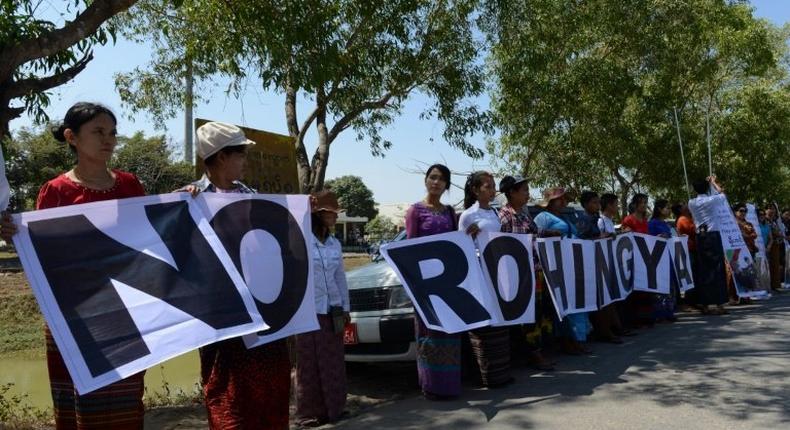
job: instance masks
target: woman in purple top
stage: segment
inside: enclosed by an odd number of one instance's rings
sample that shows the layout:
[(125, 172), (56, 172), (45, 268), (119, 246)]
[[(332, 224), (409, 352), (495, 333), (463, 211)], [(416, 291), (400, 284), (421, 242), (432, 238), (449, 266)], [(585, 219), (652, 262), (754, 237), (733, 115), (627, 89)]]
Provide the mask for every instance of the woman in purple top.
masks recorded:
[[(459, 334), (449, 334), (428, 329), (418, 316), (415, 320), (417, 351), (417, 363), (419, 383), (425, 397), (432, 400), (456, 397), (461, 394), (461, 338)], [(440, 163), (428, 167), (425, 177), (425, 183), (427, 194), (424, 199), (412, 205), (407, 211), (405, 221), (407, 238), (414, 238), (455, 231), (457, 227), (455, 212), (452, 206), (441, 204), (441, 197), (450, 187), (451, 182), (449, 169)]]

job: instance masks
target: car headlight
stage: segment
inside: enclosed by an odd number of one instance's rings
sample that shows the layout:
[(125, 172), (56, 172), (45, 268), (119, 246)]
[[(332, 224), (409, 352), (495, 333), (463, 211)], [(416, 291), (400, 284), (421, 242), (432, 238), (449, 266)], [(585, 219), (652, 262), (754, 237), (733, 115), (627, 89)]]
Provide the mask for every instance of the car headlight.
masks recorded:
[(389, 308), (392, 309), (408, 308), (413, 306), (411, 300), (408, 295), (404, 287), (400, 286), (390, 287), (389, 302)]

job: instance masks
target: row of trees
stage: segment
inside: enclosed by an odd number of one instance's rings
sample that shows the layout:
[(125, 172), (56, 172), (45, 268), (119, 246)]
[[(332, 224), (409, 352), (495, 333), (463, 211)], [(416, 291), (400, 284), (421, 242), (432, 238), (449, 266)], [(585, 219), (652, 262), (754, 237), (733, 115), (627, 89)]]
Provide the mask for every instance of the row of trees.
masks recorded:
[(675, 118), (676, 111), (690, 179), (708, 176), (708, 129), (715, 173), (723, 180), (731, 197), (738, 200), (765, 199), (790, 201), (790, 90), (788, 78), (788, 44), (790, 27), (780, 29), (754, 17), (747, 1), (697, 0), (683, 2), (602, 0), (593, 2), (573, 0), (491, 0), (486, 3), (485, 27), (491, 46), (491, 70), (495, 81), (492, 105), (493, 120), (501, 135), (489, 141), (488, 149), (505, 169), (516, 169), (531, 178), (536, 186), (563, 185), (578, 191), (585, 188), (612, 191), (624, 196), (639, 190), (679, 199), (687, 196)]
[[(378, 156), (392, 145), (379, 132), (399, 115), (406, 98), (419, 91), (434, 101), (423, 114), (443, 120), (445, 142), (475, 157), (484, 152), (469, 143), (468, 136), (479, 131), (491, 136), (486, 149), (502, 171), (526, 174), (534, 186), (563, 185), (574, 189), (593, 188), (627, 195), (639, 190), (678, 199), (687, 196), (674, 114), (678, 117), (690, 177), (706, 176), (708, 129), (715, 171), (725, 182), (734, 200), (790, 199), (790, 89), (788, 44), (790, 27), (779, 28), (754, 17), (750, 4), (742, 0), (690, 0), (682, 2), (659, 0), (413, 0), (360, 1), (348, 0), (157, 0), (90, 2), (74, 0), (68, 8), (76, 17), (60, 26), (35, 16), (38, 1), (4, 0), (0, 29), (0, 139), (7, 134), (7, 121), (26, 110), (44, 120), (48, 90), (82, 71), (92, 57), (91, 48), (117, 34), (154, 46), (150, 64), (116, 76), (116, 85), (128, 110), (149, 112), (160, 124), (180, 111), (187, 101), (184, 83), (190, 75), (201, 88), (219, 76), (231, 79), (230, 93), (238, 93), (248, 81), (281, 95), (288, 133), (294, 138), (302, 192), (323, 189), (330, 150), (341, 134), (349, 129)], [(487, 91), (493, 100), (489, 110), (474, 104), (471, 100)], [(311, 128), (315, 131), (316, 142), (306, 139)]]

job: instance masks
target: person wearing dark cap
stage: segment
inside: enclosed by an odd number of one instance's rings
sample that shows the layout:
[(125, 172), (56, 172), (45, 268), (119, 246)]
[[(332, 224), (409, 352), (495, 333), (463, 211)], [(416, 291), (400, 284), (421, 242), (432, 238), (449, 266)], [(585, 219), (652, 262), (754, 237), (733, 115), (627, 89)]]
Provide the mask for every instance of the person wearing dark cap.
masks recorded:
[(312, 194), (312, 226), (314, 237), (312, 255), (316, 310), (320, 328), (315, 331), (296, 335), (297, 362), (296, 367), (296, 422), (302, 426), (316, 426), (334, 422), (341, 416), (346, 402), (347, 392), (343, 336), (344, 328), (349, 319), (349, 293), (344, 270), (341, 243), (330, 233), (336, 223), (340, 209), (336, 193), (326, 190)]
[[(210, 429), (287, 429), (289, 424), (290, 376), (291, 365), (286, 338), (248, 349), (241, 338), (237, 337), (210, 344), (199, 349), (201, 368), (201, 380)], [(197, 129), (197, 153), (204, 161), (207, 170), (201, 179), (183, 188), (194, 195), (200, 192), (237, 193), (247, 194), (258, 192), (241, 182), (246, 164), (246, 149), (255, 142), (246, 138), (242, 130), (234, 125), (218, 122), (208, 122)]]
[[(536, 263), (535, 308), (535, 323), (511, 328), (511, 342), (514, 354), (523, 353), (528, 364), (539, 370), (554, 370), (552, 363), (543, 356), (542, 351), (544, 339), (550, 336), (553, 328), (552, 317), (553, 308), (549, 293), (543, 282), (542, 273)], [(526, 234), (537, 234), (537, 228), (529, 214), (527, 203), (529, 199), (529, 188), (527, 180), (520, 176), (506, 176), (500, 181), (499, 190), (507, 197), (507, 202), (499, 211), (502, 232)]]
[[(540, 235), (545, 237), (556, 236), (571, 238), (576, 238), (576, 226), (562, 217), (562, 212), (567, 206), (566, 189), (559, 187), (553, 187), (544, 190), (544, 197), (540, 204), (545, 210), (537, 215), (534, 220)], [(592, 352), (590, 348), (584, 345), (591, 330), (591, 325), (587, 312), (567, 315), (558, 326), (561, 331), (561, 347), (564, 353), (575, 355), (579, 355)]]

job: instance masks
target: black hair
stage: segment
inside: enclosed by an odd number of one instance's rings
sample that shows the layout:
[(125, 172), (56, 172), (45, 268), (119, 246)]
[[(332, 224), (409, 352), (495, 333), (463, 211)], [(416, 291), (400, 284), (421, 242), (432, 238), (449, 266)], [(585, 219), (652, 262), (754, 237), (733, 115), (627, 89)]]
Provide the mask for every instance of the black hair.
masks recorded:
[(660, 218), (661, 214), (661, 211), (668, 206), (668, 200), (662, 199), (660, 199), (655, 201), (652, 214), (652, 218)]
[(739, 202), (734, 205), (733, 206), (732, 210), (734, 211), (732, 212), (737, 212), (741, 209), (746, 209), (746, 205), (742, 203)]
[(430, 166), (426, 171), (425, 176), (425, 180), (427, 180), (432, 170), (435, 169), (439, 170), (443, 180), (446, 181), (445, 190), (449, 190), (451, 183), (451, 173), (448, 167), (442, 164), (437, 163)]
[(643, 201), (647, 202), (648, 198), (648, 196), (644, 194), (640, 193), (636, 193), (632, 198), (629, 204), (628, 210), (630, 214), (631, 213), (635, 212), (640, 202)]
[[(57, 141), (66, 142), (65, 133), (65, 129), (71, 129), (74, 133), (78, 133), (81, 126), (102, 114), (110, 116), (116, 126), (117, 122), (116, 117), (110, 109), (104, 106), (95, 103), (85, 102), (78, 102), (69, 108), (65, 115), (64, 119), (60, 125), (52, 126), (50, 130)], [(74, 150), (71, 145), (68, 146)]]
[(692, 182), (692, 188), (699, 194), (707, 194), (709, 191), (710, 187), (709, 182), (705, 179), (700, 178), (693, 181)]
[[(510, 200), (513, 192), (515, 192), (519, 190), (524, 186), (528, 186), (528, 181), (524, 181), (519, 183), (508, 186), (504, 192), (506, 197), (509, 202)], [(500, 192), (503, 192), (501, 189), (500, 188)]]
[(464, 208), (467, 209), (473, 205), (477, 201), (477, 197), (474, 192), (474, 189), (479, 187), (483, 184), (484, 178), (494, 178), (488, 171), (475, 171), (468, 176), (464, 188)]
[(684, 204), (680, 203), (676, 203), (671, 206), (671, 210), (675, 218), (677, 218), (681, 216)]
[(595, 198), (599, 197), (598, 193), (593, 191), (583, 191), (581, 194), (580, 198), (580, 202), (582, 206), (583, 207), (587, 207), (586, 206), (589, 202)]
[(217, 156), (221, 153), (228, 155), (235, 153), (242, 153), (246, 152), (248, 145), (234, 145), (230, 146), (225, 146), (215, 153), (208, 157), (204, 161), (205, 166), (211, 166), (215, 164), (217, 160)]
[(618, 199), (617, 195), (610, 193), (606, 193), (602, 195), (601, 196), (601, 207), (602, 209), (606, 209), (607, 207), (613, 203), (618, 201)]
[[(321, 212), (313, 212), (311, 215), (311, 219), (312, 231), (315, 236), (322, 238), (325, 233), (328, 235), (330, 233), (328, 228), (324, 224), (323, 220), (319, 214)], [(246, 146), (245, 144), (240, 146)]]

